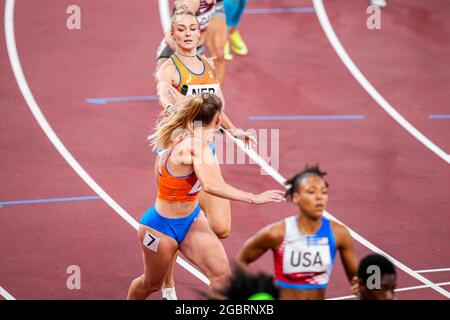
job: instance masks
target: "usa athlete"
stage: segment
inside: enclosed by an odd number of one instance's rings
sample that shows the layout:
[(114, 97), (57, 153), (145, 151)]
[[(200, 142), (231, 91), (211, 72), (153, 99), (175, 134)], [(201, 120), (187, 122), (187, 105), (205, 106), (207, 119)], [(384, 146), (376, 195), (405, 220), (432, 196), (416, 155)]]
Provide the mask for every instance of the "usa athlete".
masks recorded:
[(340, 252), (341, 259), (348, 279), (350, 283), (357, 272), (358, 264), (353, 248), (352, 239), (348, 231), (343, 225), (329, 220), (322, 215), (328, 200), (328, 184), (324, 179), (325, 173), (320, 170), (318, 166), (307, 167), (304, 170), (285, 183), (290, 186), (286, 194), (299, 209), (297, 214), (270, 225), (264, 228), (246, 242), (238, 254), (237, 262), (246, 267), (269, 250), (273, 251), (276, 284), (280, 287), (280, 299), (316, 300), (325, 298), (325, 292), (335, 260), (336, 251)]
[(154, 147), (166, 150), (158, 166), (158, 193), (155, 205), (146, 212), (141, 218), (138, 235), (144, 258), (144, 274), (132, 281), (128, 294), (128, 299), (145, 299), (152, 293), (160, 290), (177, 250), (179, 250), (210, 279), (211, 293), (223, 286), (229, 278), (230, 268), (225, 251), (221, 243), (210, 227), (199, 205), (198, 197), (200, 183), (205, 192), (226, 199), (258, 204), (284, 201), (282, 191), (270, 190), (257, 195), (240, 190), (226, 183), (223, 179), (217, 159), (213, 156), (209, 145), (214, 131), (219, 129), (222, 103), (216, 95), (204, 94), (192, 99), (173, 116), (162, 121), (150, 139)]

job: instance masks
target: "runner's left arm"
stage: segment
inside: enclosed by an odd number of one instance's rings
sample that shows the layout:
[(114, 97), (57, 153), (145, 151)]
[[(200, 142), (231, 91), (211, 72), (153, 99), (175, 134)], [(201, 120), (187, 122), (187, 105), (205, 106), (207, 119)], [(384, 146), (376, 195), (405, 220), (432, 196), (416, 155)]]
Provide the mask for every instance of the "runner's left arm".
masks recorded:
[(358, 262), (353, 246), (353, 240), (347, 228), (339, 223), (333, 221), (331, 222), (336, 241), (336, 247), (339, 251), (345, 272), (350, 283), (351, 283), (353, 278), (357, 275)]

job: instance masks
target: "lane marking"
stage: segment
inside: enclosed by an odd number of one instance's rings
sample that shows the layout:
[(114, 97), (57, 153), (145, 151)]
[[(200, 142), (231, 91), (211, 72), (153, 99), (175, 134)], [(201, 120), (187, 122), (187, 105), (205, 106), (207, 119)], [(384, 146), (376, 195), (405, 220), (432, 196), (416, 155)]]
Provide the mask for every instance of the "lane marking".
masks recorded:
[[(351, 229), (346, 225), (337, 219), (325, 210), (324, 216), (330, 219), (332, 219), (346, 226), (352, 236), (355, 240), (375, 253), (381, 254), (388, 258), (399, 268), (421, 282), (427, 285), (448, 298), (450, 298), (450, 293), (438, 286), (426, 278), (422, 276), (396, 259), (395, 259)], [(246, 149), (244, 142), (233, 137), (228, 131), (224, 130), (225, 133), (257, 164), (276, 181), (284, 187), (285, 187), (284, 183), (286, 180), (283, 176), (266, 162), (252, 149)], [(165, 17), (169, 16), (168, 12), (166, 12)], [(167, 0), (161, 0), (158, 2), (167, 1)], [(161, 15), (161, 22), (163, 18)], [(161, 13), (161, 6), (160, 11)]]
[(17, 205), (25, 204), (46, 203), (61, 202), (74, 201), (78, 201), (95, 200), (102, 199), (98, 196), (87, 196), (83, 197), (75, 197), (59, 198), (45, 199), (25, 200), (12, 201), (0, 202), (0, 206), (4, 206)]
[(450, 164), (450, 156), (430, 140), (407, 121), (372, 85), (353, 62), (338, 38), (330, 22), (323, 4), (323, 0), (312, 0), (318, 19), (327, 38), (339, 57), (350, 72), (358, 82), (377, 103), (398, 123), (407, 131), (419, 141), (441, 158), (448, 164)]
[[(137, 230), (140, 224), (130, 215), (101, 188), (76, 160), (61, 141), (48, 122), (43, 114), (32, 93), (25, 78), (17, 50), (14, 29), (14, 12), (15, 0), (6, 0), (5, 9), (5, 33), (8, 55), (12, 69), (20, 90), (28, 106), (39, 125), (53, 145), (65, 160), (88, 186), (104, 200), (116, 213)], [(177, 256), (177, 262), (188, 271), (205, 283), (209, 285), (209, 280), (205, 282), (205, 276), (200, 273), (181, 258)]]
[(445, 272), (450, 271), (450, 268), (442, 268), (440, 269), (434, 269), (420, 270), (416, 270), (417, 273), (430, 273)]
[(0, 285), (0, 295), (4, 297), (7, 300), (15, 300), (17, 299), (13, 296), (2, 287)]
[[(416, 286), (408, 287), (397, 289), (395, 291), (396, 293), (401, 292), (411, 291), (416, 290), (430, 288), (428, 285), (419, 285), (421, 286)], [(349, 296), (344, 296), (333, 298), (325, 299), (328, 300), (344, 300), (358, 298), (354, 295), (347, 295)], [(436, 285), (441, 286), (445, 286), (450, 285), (450, 282), (443, 282), (441, 283), (436, 283)]]
[(156, 96), (124, 96), (120, 97), (110, 97), (94, 98), (90, 98), (86, 99), (86, 102), (92, 104), (106, 104), (110, 102), (122, 102), (143, 101), (156, 101), (158, 100)]
[(446, 119), (444, 120), (450, 119), (450, 114), (430, 114), (429, 117), (430, 119), (437, 120), (442, 120)]
[(171, 18), (170, 11), (169, 2), (166, 0), (159, 0), (159, 13), (162, 29), (164, 36), (170, 29), (170, 22)]
[(277, 8), (252, 8), (246, 9), (244, 10), (244, 14), (277, 14), (298, 13), (313, 13), (315, 12), (314, 7), (281, 7)]
[(254, 116), (249, 116), (248, 120), (257, 121), (303, 121), (326, 120), (363, 120), (365, 116), (361, 115), (295, 115), (285, 116), (281, 115), (277, 116), (256, 116), (252, 115)]

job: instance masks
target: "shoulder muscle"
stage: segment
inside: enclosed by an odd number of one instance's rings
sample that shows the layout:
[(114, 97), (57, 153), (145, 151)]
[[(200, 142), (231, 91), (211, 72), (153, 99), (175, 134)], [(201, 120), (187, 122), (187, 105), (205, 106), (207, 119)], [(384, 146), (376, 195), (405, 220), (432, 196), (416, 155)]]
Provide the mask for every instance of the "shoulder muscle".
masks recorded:
[(172, 85), (179, 82), (179, 75), (177, 69), (175, 65), (171, 59), (167, 59), (161, 66), (159, 70), (158, 69), (157, 78), (158, 82), (166, 82), (170, 81)]
[(276, 248), (280, 246), (284, 238), (285, 232), (285, 228), (284, 221), (278, 221), (263, 228), (255, 235), (254, 239), (263, 246), (267, 248), (272, 248), (272, 249)]
[(331, 227), (334, 234), (335, 239), (337, 246), (345, 246), (349, 244), (352, 240), (350, 233), (347, 228), (343, 225), (334, 221), (331, 221)]

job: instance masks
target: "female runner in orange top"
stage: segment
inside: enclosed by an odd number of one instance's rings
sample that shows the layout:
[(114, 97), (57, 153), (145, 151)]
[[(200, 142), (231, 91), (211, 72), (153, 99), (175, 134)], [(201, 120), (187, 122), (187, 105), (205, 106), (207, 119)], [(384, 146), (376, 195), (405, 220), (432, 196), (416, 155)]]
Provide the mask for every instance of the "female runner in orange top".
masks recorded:
[(223, 246), (211, 229), (199, 205), (198, 197), (200, 185), (205, 192), (222, 198), (256, 204), (262, 204), (270, 202), (280, 202), (284, 200), (283, 191), (271, 190), (256, 195), (238, 189), (226, 183), (221, 174), (220, 167), (209, 146), (214, 133), (218, 129), (221, 122), (221, 100), (214, 95), (204, 94), (194, 98), (171, 117), (162, 121), (159, 127), (150, 139), (154, 146), (167, 150), (162, 156), (158, 169), (158, 195), (154, 206), (143, 215), (138, 233), (140, 243), (143, 251), (144, 265), (144, 274), (132, 281), (128, 294), (128, 299), (145, 299), (152, 293), (160, 290), (177, 250), (179, 250), (205, 274), (211, 282), (210, 288), (213, 293), (225, 284), (230, 274), (229, 263)]
[[(157, 74), (157, 89), (159, 100), (163, 114), (167, 116), (177, 109), (176, 105), (181, 105), (191, 98), (192, 94), (198, 94), (202, 92), (216, 93), (223, 100), (223, 96), (216, 78), (213, 61), (197, 54), (198, 43), (200, 35), (199, 24), (194, 14), (182, 7), (176, 10), (172, 19), (171, 34), (176, 44), (176, 52), (162, 65)], [(227, 238), (231, 232), (231, 208), (230, 201), (201, 191), (199, 197), (200, 204), (212, 229), (219, 238)], [(247, 143), (251, 142), (256, 143), (253, 137), (248, 133), (236, 128), (222, 110), (221, 115), (221, 126)], [(168, 276), (163, 291), (164, 295), (168, 298), (175, 298), (173, 272), (168, 272)], [(183, 85), (187, 85), (189, 89), (186, 96), (181, 94)], [(214, 144), (211, 145), (214, 153)]]

